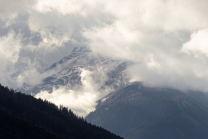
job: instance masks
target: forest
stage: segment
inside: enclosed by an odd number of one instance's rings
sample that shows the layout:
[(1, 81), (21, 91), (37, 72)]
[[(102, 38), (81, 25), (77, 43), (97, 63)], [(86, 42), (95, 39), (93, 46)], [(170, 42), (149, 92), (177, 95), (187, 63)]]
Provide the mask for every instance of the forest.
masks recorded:
[(98, 126), (87, 123), (85, 119), (76, 115), (69, 109), (63, 106), (59, 106), (59, 107), (54, 104), (47, 101), (48, 100), (37, 99), (30, 95), (22, 94), (24, 93), (14, 91), (14, 90), (4, 86), (0, 85), (0, 138), (49, 138), (78, 139), (122, 139), (122, 138)]

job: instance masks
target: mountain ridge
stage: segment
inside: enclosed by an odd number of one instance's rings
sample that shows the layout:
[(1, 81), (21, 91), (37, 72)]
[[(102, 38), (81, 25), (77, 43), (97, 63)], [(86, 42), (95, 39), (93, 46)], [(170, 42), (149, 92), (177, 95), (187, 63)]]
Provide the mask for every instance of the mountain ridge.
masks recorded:
[(111, 131), (127, 139), (169, 139), (194, 139), (199, 138), (204, 139), (208, 137), (208, 117), (208, 103), (199, 99), (188, 93), (185, 93), (175, 89), (165, 88), (149, 87), (145, 86), (141, 83), (137, 82), (118, 90), (113, 93), (109, 94), (106, 98), (99, 100), (95, 111), (89, 114), (86, 118), (87, 121), (102, 127)]
[(104, 88), (106, 86), (116, 89), (129, 83), (129, 77), (125, 74), (125, 70), (133, 64), (132, 62), (126, 61), (116, 60), (108, 58), (105, 58), (101, 56), (97, 55), (92, 55), (90, 49), (86, 47), (75, 47), (73, 51), (67, 56), (63, 58), (59, 61), (53, 64), (47, 69), (46, 68), (45, 73), (50, 73), (51, 72), (52, 74), (46, 77), (42, 80), (42, 83), (28, 89), (23, 88), (19, 90), (27, 94), (34, 94), (34, 95), (40, 92), (45, 90), (49, 92), (52, 92), (53, 88), (59, 88), (60, 86), (64, 86), (69, 88), (73, 90), (75, 86), (80, 86), (80, 88), (82, 84), (81, 81), (81, 77), (82, 69), (89, 70), (87, 71), (95, 72), (98, 74), (105, 74), (107, 80), (105, 81), (104, 85), (101, 85), (101, 88)]

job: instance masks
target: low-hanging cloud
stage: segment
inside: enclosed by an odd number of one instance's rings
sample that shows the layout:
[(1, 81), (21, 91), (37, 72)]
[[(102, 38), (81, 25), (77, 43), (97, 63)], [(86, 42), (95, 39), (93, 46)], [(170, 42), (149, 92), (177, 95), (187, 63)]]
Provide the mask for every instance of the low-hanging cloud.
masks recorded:
[[(143, 81), (147, 84), (150, 84), (156, 86), (171, 87), (183, 90), (195, 90), (208, 91), (206, 84), (207, 80), (207, 75), (206, 68), (207, 70), (206, 57), (201, 55), (206, 55), (207, 47), (206, 42), (208, 19), (205, 15), (206, 8), (205, 1), (195, 2), (191, 0), (185, 2), (169, 0), (165, 1), (157, 0), (156, 1), (148, 0), (146, 1), (141, 1), (137, 2), (133, 1), (126, 2), (122, 1), (120, 3), (114, 2), (109, 9), (114, 16), (118, 18), (113, 23), (102, 28), (98, 27), (95, 27), (91, 29), (86, 29), (83, 34), (86, 39), (87, 37), (89, 46), (93, 51), (93, 52), (120, 59), (127, 59), (135, 63), (136, 63), (128, 72), (132, 79), (132, 81)], [(117, 9), (116, 11), (112, 9)]]
[(42, 91), (34, 96), (37, 98), (40, 98), (45, 99), (56, 104), (57, 106), (62, 105), (67, 107), (71, 109), (77, 114), (84, 117), (91, 112), (95, 110), (95, 106), (98, 105), (96, 101), (106, 95), (114, 89), (110, 87), (108, 87), (102, 88), (107, 78), (105, 74), (101, 70), (96, 72), (93, 72), (85, 69), (81, 69), (82, 71), (80, 75), (81, 77), (81, 86), (79, 86), (77, 90), (71, 90), (71, 88), (66, 86), (61, 86), (58, 88), (53, 88), (52, 94), (47, 91)]
[(15, 83), (16, 82), (12, 80), (11, 75), (15, 70), (14, 64), (18, 61), (20, 50), (21, 52), (22, 45), (20, 39), (21, 37), (16, 34), (12, 31), (7, 34), (7, 35), (0, 38), (0, 63), (1, 61), (0, 76), (1, 76), (0, 81), (3, 84), (9, 84), (14, 85)]
[(37, 98), (45, 99), (59, 106), (62, 105), (71, 109), (76, 114), (83, 117), (95, 110), (95, 106), (97, 105), (96, 100), (98, 99), (97, 94), (94, 94), (91, 89), (90, 92), (81, 92), (73, 90), (69, 90), (64, 87), (61, 87), (57, 89), (54, 88), (52, 93), (48, 93), (47, 91), (42, 91), (35, 96)]
[[(208, 1), (204, 0), (188, 0), (184, 1), (176, 0), (110, 0), (91, 1), (87, 0), (43, 0), (10, 0), (6, 1), (0, 0), (0, 59), (1, 63), (0, 72), (0, 82), (5, 85), (15, 88), (23, 87), (26, 82), (31, 87), (39, 84), (46, 77), (56, 72), (42, 73), (46, 68), (69, 54), (74, 47), (79, 46), (85, 46), (91, 49), (94, 54), (98, 54), (115, 59), (127, 60), (136, 64), (127, 70), (132, 81), (142, 81), (149, 85), (171, 87), (183, 90), (195, 90), (208, 91), (208, 74), (206, 70), (208, 67), (207, 59), (208, 51), (207, 43), (208, 31), (208, 18), (207, 14), (208, 10)], [(88, 94), (77, 96), (78, 92), (100, 92), (100, 88), (95, 85), (91, 85), (92, 89), (87, 89), (83, 86), (78, 90), (71, 90), (65, 87), (54, 89), (53, 93), (58, 97), (57, 93), (67, 95), (62, 92), (68, 92), (74, 100), (81, 102), (82, 98), (93, 98), (92, 102), (98, 98), (96, 93)], [(94, 70), (92, 74), (92, 84), (97, 82)], [(91, 111), (96, 103), (89, 103)], [(55, 98), (45, 92), (48, 99)], [(43, 65), (49, 65), (44, 67)]]

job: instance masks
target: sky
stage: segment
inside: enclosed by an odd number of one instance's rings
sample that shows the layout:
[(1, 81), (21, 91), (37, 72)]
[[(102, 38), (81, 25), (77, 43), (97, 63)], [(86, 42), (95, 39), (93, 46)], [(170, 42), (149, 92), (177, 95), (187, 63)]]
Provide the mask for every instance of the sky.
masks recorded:
[(147, 84), (155, 86), (170, 87), (182, 90), (191, 90), (208, 91), (208, 15), (208, 0), (202, 0), (127, 0), (64, 0), (0, 0), (0, 83), (11, 88), (19, 88), (23, 86), (25, 82), (33, 86), (39, 83), (46, 75), (40, 74), (44, 69), (66, 56), (77, 46), (85, 46), (91, 49), (93, 53), (116, 59), (128, 60), (136, 64), (127, 71), (132, 81), (142, 81)]

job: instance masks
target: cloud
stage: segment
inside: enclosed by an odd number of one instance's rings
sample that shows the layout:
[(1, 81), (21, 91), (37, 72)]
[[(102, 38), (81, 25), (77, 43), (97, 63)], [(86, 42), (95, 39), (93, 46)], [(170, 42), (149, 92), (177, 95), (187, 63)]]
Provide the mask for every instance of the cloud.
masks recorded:
[(105, 73), (94, 72), (84, 69), (82, 69), (82, 71), (80, 75), (81, 77), (81, 86), (79, 86), (77, 90), (72, 90), (68, 87), (66, 86), (61, 86), (58, 88), (53, 88), (52, 94), (46, 91), (42, 91), (34, 96), (37, 98), (40, 98), (45, 99), (56, 104), (57, 106), (62, 105), (67, 107), (71, 109), (77, 114), (84, 117), (91, 112), (95, 110), (95, 106), (97, 105), (97, 100), (104, 96), (108, 94), (112, 89), (107, 87), (101, 89), (102, 86), (105, 81)]
[[(89, 8), (93, 8), (89, 6), (94, 6), (95, 2), (96, 1), (90, 2), (92, 1), (82, 0), (83, 1), (79, 0), (73, 0), (67, 1), (69, 0), (53, 1), (48, 0), (42, 1), (43, 0), (38, 0), (35, 6), (35, 9), (43, 13), (48, 12), (50, 12), (56, 10), (58, 12), (59, 12), (64, 15), (67, 14), (73, 14), (71, 13), (79, 14), (83, 14), (84, 16), (85, 12), (84, 11)], [(93, 3), (93, 5), (90, 5), (90, 3)]]
[(204, 1), (196, 2), (192, 0), (184, 1), (167, 0), (167, 1), (158, 0), (154, 1), (150, 0), (146, 0), (148, 1), (143, 1), (141, 5), (143, 7), (141, 7), (137, 9), (142, 9), (141, 14), (141, 22), (146, 26), (151, 27), (149, 28), (163, 29), (167, 31), (186, 30), (192, 30), (197, 29), (202, 27), (206, 27), (207, 19), (208, 18), (204, 18), (204, 14), (202, 10), (201, 8), (200, 10), (201, 4), (202, 3), (207, 3)]
[(208, 81), (208, 75), (206, 70), (208, 67), (206, 63), (207, 59), (206, 57), (194, 57), (190, 55), (185, 55), (180, 53), (176, 55), (164, 55), (153, 57), (149, 57), (145, 63), (145, 61), (143, 62), (137, 63), (132, 67), (128, 69), (128, 75), (130, 75), (132, 83), (134, 81), (141, 81), (145, 83), (146, 85), (164, 87), (174, 88), (179, 89), (183, 91), (192, 90), (198, 90), (206, 92), (208, 91), (207, 83)]
[[(52, 0), (18, 0), (20, 1), (10, 0), (6, 1), (0, 0), (0, 57), (1, 65), (0, 82), (5, 85), (16, 88), (24, 85), (24, 83), (28, 83), (32, 86), (41, 83), (42, 79), (51, 74), (40, 74), (41, 69), (46, 69), (41, 65), (51, 65), (70, 53), (73, 48), (77, 46), (86, 46), (90, 48), (94, 54), (98, 54), (115, 59), (127, 60), (136, 64), (128, 70), (128, 74), (132, 79), (132, 81), (141, 81), (156, 86), (171, 87), (184, 90), (191, 89), (204, 91), (208, 91), (207, 85), (208, 81), (208, 75), (206, 69), (208, 68), (207, 57), (208, 53), (207, 48), (207, 37), (208, 19), (207, 14), (208, 10), (208, 1), (204, 0), (188, 0), (184, 1), (174, 0), (102, 0), (98, 1), (92, 0)], [(101, 72), (93, 71), (87, 81), (93, 84), (100, 82), (99, 85), (91, 85), (93, 92), (106, 92), (98, 87), (103, 82), (98, 79), (104, 77)], [(91, 92), (83, 86), (81, 90), (72, 90), (67, 92), (76, 100), (81, 100), (81, 96), (76, 96), (76, 92)], [(71, 90), (65, 87), (60, 87), (60, 89), (53, 89), (63, 95), (64, 90)], [(94, 97), (87, 93), (82, 96), (86, 98)], [(90, 108), (91, 111), (94, 105), (93, 102)]]
[(44, 53), (42, 54), (49, 53), (50, 53), (56, 50), (60, 47), (64, 47), (64, 43), (68, 42), (70, 39), (70, 37), (66, 34), (53, 34), (49, 31), (47, 30), (43, 30), (39, 32), (40, 34), (40, 38), (41, 36), (42, 40), (38, 45), (30, 44), (27, 46), (27, 49), (30, 49), (32, 51), (39, 51), (39, 53)]
[(74, 111), (72, 112), (74, 112), (80, 116), (82, 116), (84, 117), (91, 112), (95, 110), (95, 106), (97, 105), (96, 100), (98, 99), (96, 95), (90, 92), (82, 92), (84, 93), (77, 92), (73, 90), (68, 90), (64, 88), (61, 88), (57, 89), (53, 89), (53, 92), (51, 93), (46, 92), (48, 91), (42, 91), (35, 96), (36, 98), (40, 98), (45, 99), (49, 101), (54, 103), (59, 106), (62, 105), (63, 105), (66, 107), (68, 107)]
[(0, 19), (6, 22), (5, 25), (7, 27), (11, 25), (11, 24), (15, 24), (15, 20), (13, 19), (17, 18), (19, 13), (24, 12), (22, 13), (26, 12), (30, 11), (30, 10), (32, 6), (35, 2), (35, 0), (17, 0), (19, 1), (14, 0), (10, 0), (4, 1), (6, 0), (0, 0)]
[[(35, 86), (39, 84), (41, 84), (43, 79), (50, 75), (50, 73), (41, 74), (37, 67), (40, 66), (40, 63), (36, 62), (38, 61), (36, 60), (33, 62), (31, 62), (29, 58), (24, 58), (25, 61), (23, 61), (26, 66), (18, 73), (16, 78), (13, 78), (16, 80), (18, 88), (22, 88), (26, 84), (31, 87)], [(27, 88), (24, 89), (27, 90)]]
[[(191, 89), (195, 90), (208, 91), (206, 85), (207, 79), (207, 75), (206, 71), (207, 67), (206, 58), (202, 57), (195, 58), (195, 54), (206, 54), (206, 29), (208, 24), (208, 20), (205, 15), (206, 11), (206, 2), (204, 1), (197, 2), (191, 0), (182, 2), (170, 0), (165, 1), (159, 0), (154, 1), (150, 0), (142, 1), (119, 1), (114, 0), (106, 3), (105, 5), (110, 13), (115, 17), (115, 20), (110, 24), (103, 27), (94, 27), (83, 31), (83, 35), (88, 41), (88, 46), (92, 49), (94, 53), (98, 53), (112, 58), (127, 59), (137, 64), (134, 67), (130, 68), (128, 73), (132, 77), (132, 81), (141, 81), (156, 86), (171, 87), (183, 90)], [(194, 55), (186, 55), (188, 54), (194, 53)]]
[(14, 85), (14, 80), (13, 82), (11, 76), (14, 70), (14, 64), (18, 61), (19, 57), (19, 54), (21, 50), (22, 46), (20, 39), (22, 37), (17, 35), (12, 31), (7, 34), (7, 35), (0, 38), (0, 63), (1, 61), (0, 76), (1, 76), (0, 81), (3, 84), (10, 84)]
[(121, 58), (128, 59), (132, 57), (130, 56), (134, 57), (134, 55), (132, 55), (130, 49), (129, 51), (129, 47), (132, 48), (134, 44), (130, 41), (132, 40), (128, 40), (128, 33), (124, 32), (121, 32), (118, 28), (114, 28), (112, 25), (102, 28), (95, 28), (92, 30), (87, 30), (83, 33), (84, 37), (88, 39), (89, 40), (89, 44), (88, 44), (94, 53), (98, 53), (106, 56), (118, 58)]
[(208, 29), (202, 29), (204, 30), (200, 30), (191, 34), (191, 40), (183, 44), (183, 46), (181, 50), (183, 52), (190, 54), (194, 54), (194, 56), (199, 56), (203, 54), (207, 56), (208, 56)]
[(0, 40), (0, 58), (3, 64), (11, 63), (13, 64), (17, 62), (19, 55), (19, 53), (22, 47), (20, 39), (20, 36), (16, 35), (15, 33), (11, 31), (11, 32), (8, 33), (7, 36), (1, 37)]

